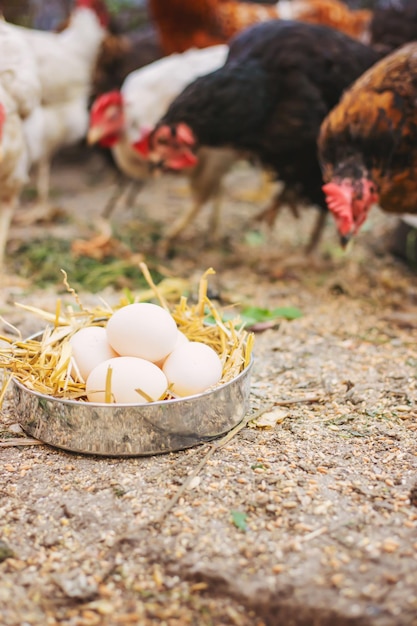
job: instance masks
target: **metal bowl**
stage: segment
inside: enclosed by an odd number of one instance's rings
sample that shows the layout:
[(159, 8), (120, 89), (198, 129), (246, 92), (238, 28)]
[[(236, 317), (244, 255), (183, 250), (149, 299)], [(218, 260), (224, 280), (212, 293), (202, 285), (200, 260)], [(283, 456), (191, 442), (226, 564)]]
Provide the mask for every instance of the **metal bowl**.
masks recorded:
[(254, 359), (236, 378), (210, 391), (189, 397), (142, 404), (101, 404), (59, 399), (30, 390), (17, 380), (12, 379), (17, 417), (23, 429), (32, 436), (50, 445), (73, 452), (107, 456), (145, 456), (181, 450), (200, 444), (226, 433), (241, 421), (248, 409), (250, 388), (250, 373)]

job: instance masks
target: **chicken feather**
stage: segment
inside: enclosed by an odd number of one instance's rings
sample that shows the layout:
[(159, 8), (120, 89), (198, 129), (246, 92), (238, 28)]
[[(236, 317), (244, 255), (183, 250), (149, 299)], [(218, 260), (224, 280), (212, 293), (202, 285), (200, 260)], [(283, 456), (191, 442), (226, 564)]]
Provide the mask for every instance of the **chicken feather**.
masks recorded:
[(28, 179), (29, 157), (24, 132), (24, 121), (40, 104), (41, 87), (36, 66), (33, 62), (33, 56), (27, 44), (20, 34), (10, 31), (4, 21), (0, 21), (0, 100), (1, 118), (0, 122), (1, 132), (0, 189), (0, 270), (3, 270), (5, 250), (11, 219), (18, 204), (21, 191)]
[(342, 0), (281, 0), (274, 5), (262, 4), (248, 2), (244, 3), (232, 0), (149, 0), (149, 9), (160, 35), (161, 44), (166, 54), (181, 52), (193, 47), (205, 47), (227, 42), (239, 32), (254, 24), (274, 19), (289, 19), (330, 26), (360, 40), (367, 40), (372, 14), (370, 10), (351, 10)]
[(38, 68), (36, 61), (31, 52), (31, 48), (24, 38), (19, 33), (14, 32), (4, 20), (0, 19), (1, 54), (0, 57), (0, 82), (3, 87), (11, 97), (17, 107), (17, 111), (20, 117), (26, 118), (39, 103), (41, 96), (41, 86)]
[[(47, 204), (49, 193), (50, 160), (59, 149), (77, 142), (84, 138), (88, 129), (89, 112), (88, 107), (94, 69), (101, 44), (106, 32), (107, 14), (100, 0), (77, 0), (67, 28), (59, 33), (42, 31), (5, 23), (4, 28), (24, 39), (32, 54), (32, 63), (36, 64), (41, 87), (41, 99), (42, 107), (35, 110), (29, 106), (31, 113), (25, 123), (25, 132), (31, 164), (38, 167), (37, 186), (40, 203)], [(23, 91), (22, 96), (24, 101), (26, 95)]]

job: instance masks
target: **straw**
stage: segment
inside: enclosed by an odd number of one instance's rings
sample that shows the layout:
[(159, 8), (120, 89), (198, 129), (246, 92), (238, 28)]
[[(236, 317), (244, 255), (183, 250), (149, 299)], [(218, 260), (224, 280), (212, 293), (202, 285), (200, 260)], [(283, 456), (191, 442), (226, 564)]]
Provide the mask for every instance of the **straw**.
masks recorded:
[[(56, 303), (55, 311), (51, 313), (37, 308), (17, 303), (18, 306), (44, 319), (48, 324), (40, 337), (14, 340), (0, 336), (7, 346), (0, 350), (0, 367), (30, 390), (57, 398), (87, 401), (85, 384), (72, 357), (71, 338), (80, 329), (90, 326), (98, 326), (105, 327), (114, 310), (105, 303), (90, 309), (83, 305), (79, 297), (70, 286), (64, 271), (64, 283), (68, 291), (74, 298), (77, 305), (77, 310), (72, 306), (64, 307), (60, 299)], [(215, 273), (211, 267), (204, 273), (199, 284), (197, 304), (189, 304), (185, 295), (180, 295), (177, 304), (169, 306), (164, 296), (164, 280), (156, 286), (146, 265), (141, 262), (140, 267), (150, 288), (148, 296), (152, 294), (159, 303), (170, 312), (179, 329), (189, 340), (202, 342), (214, 349), (221, 359), (223, 369), (221, 380), (217, 386), (234, 379), (249, 365), (253, 346), (253, 335), (245, 330), (238, 317), (234, 320), (223, 321), (221, 314), (207, 296), (208, 282), (207, 277)], [(106, 385), (106, 401), (112, 401), (111, 385), (111, 374)], [(0, 402), (5, 393), (7, 381), (0, 393)], [(138, 302), (143, 301), (141, 292), (134, 299)], [(127, 304), (124, 299), (115, 310)], [(207, 323), (208, 314), (214, 322)], [(171, 397), (168, 391), (165, 399)], [(168, 290), (172, 290), (171, 283)]]

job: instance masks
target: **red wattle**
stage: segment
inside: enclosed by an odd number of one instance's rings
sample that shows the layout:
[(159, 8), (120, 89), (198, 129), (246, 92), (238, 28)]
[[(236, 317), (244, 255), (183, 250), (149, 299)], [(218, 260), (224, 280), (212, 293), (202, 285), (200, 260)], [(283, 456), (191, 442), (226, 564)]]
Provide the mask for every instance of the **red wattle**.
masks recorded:
[(173, 170), (180, 170), (192, 167), (197, 164), (198, 159), (195, 155), (190, 152), (186, 152), (173, 158), (166, 161), (166, 166)]
[(332, 212), (335, 218), (339, 232), (343, 235), (347, 235), (351, 233), (354, 225), (352, 210), (352, 192), (348, 189), (344, 187), (343, 188), (335, 183), (331, 182), (326, 184), (322, 188), (326, 197), (326, 202), (330, 211)]
[(187, 145), (193, 146), (195, 143), (195, 138), (191, 130), (187, 125), (183, 123), (179, 123), (176, 129), (176, 135), (177, 139)]

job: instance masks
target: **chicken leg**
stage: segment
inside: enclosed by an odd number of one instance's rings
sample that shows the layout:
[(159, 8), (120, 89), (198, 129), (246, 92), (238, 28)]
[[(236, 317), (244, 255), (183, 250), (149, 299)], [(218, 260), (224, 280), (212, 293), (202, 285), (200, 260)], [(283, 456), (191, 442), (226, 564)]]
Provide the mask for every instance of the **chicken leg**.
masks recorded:
[(0, 276), (3, 283), (4, 283), (4, 264), (6, 247), (8, 238), (11, 221), (18, 203), (18, 197), (15, 194), (5, 201), (2, 201), (0, 209)]
[(36, 180), (36, 186), (39, 205), (47, 206), (49, 202), (50, 186), (50, 170), (51, 172), (50, 160), (49, 158), (42, 156), (37, 165)]
[[(300, 216), (300, 208), (297, 193), (295, 190), (285, 188), (275, 195), (271, 203), (263, 210), (255, 216), (255, 221), (265, 221), (271, 229), (275, 223), (278, 213), (285, 204), (297, 220)], [(327, 216), (327, 211), (319, 207), (319, 212), (306, 246), (305, 252), (308, 256), (315, 251), (321, 239), (326, 222)]]
[(160, 253), (167, 253), (174, 241), (196, 217), (203, 207), (209, 200), (214, 201), (209, 223), (211, 241), (217, 237), (220, 220), (222, 190), (222, 182), (224, 177), (236, 161), (238, 155), (234, 150), (228, 149), (200, 148), (198, 155), (198, 163), (190, 175), (190, 185), (193, 198), (193, 205), (181, 215), (168, 230), (160, 244)]
[[(141, 180), (126, 180), (125, 175), (119, 175), (115, 190), (106, 204), (102, 213), (102, 217), (105, 219), (109, 219), (119, 203), (121, 202), (121, 199), (124, 195), (124, 206), (128, 207), (133, 205), (136, 197), (145, 185), (145, 181)], [(125, 190), (127, 185), (127, 191)]]

